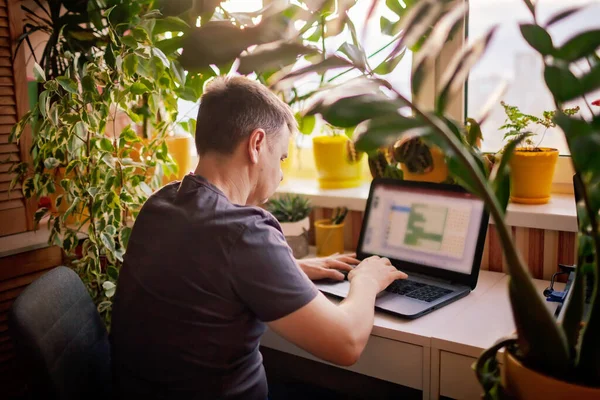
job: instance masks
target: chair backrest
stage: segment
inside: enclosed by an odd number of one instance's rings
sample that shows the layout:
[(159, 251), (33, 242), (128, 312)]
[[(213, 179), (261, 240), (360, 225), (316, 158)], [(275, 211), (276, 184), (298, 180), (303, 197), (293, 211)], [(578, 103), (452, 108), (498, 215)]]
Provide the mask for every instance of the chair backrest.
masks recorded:
[(28, 286), (13, 303), (9, 316), (9, 327), (15, 343), (17, 354), (23, 363), (30, 382), (30, 389), (35, 398), (58, 399), (109, 399), (112, 391), (112, 384), (110, 364), (110, 349), (107, 331), (87, 290), (78, 276), (73, 270), (65, 267), (57, 267), (42, 276)]

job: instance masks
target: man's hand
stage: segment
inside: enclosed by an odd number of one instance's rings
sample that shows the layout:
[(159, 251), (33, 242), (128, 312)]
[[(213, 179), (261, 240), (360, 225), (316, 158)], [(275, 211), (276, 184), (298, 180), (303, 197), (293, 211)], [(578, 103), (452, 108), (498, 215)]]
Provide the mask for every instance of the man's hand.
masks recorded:
[(348, 278), (351, 282), (355, 280), (361, 280), (370, 282), (377, 289), (377, 293), (381, 292), (391, 284), (394, 280), (405, 279), (408, 277), (406, 273), (398, 270), (393, 266), (388, 258), (375, 256), (371, 256), (363, 261), (349, 273)]
[(314, 280), (325, 279), (344, 280), (344, 275), (339, 271), (352, 271), (353, 267), (361, 262), (355, 258), (356, 254), (350, 254), (348, 255), (338, 255), (322, 258), (317, 258), (296, 260), (301, 269), (305, 272), (309, 279)]

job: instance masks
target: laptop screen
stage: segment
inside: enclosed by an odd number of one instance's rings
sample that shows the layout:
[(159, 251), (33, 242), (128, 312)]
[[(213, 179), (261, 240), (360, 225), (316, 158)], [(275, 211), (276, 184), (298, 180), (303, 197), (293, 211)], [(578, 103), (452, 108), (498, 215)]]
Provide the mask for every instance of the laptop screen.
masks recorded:
[(428, 267), (469, 275), (472, 271), (484, 212), (484, 205), (483, 201), (469, 193), (450, 191), (440, 189), (381, 184), (374, 187), (370, 204), (363, 227), (362, 253), (373, 254)]

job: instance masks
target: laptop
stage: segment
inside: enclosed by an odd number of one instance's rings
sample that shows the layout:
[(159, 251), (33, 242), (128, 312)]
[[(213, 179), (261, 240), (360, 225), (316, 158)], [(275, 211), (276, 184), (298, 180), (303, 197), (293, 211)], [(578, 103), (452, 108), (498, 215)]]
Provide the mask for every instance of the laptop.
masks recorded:
[[(375, 305), (377, 309), (408, 318), (417, 318), (466, 296), (476, 287), (488, 224), (489, 216), (482, 200), (459, 186), (381, 178), (372, 181), (357, 249), (357, 258), (362, 260), (373, 255), (389, 258), (393, 265), (409, 275), (408, 279), (396, 281), (378, 295)], [(347, 296), (350, 285), (347, 279), (343, 281), (323, 281), (315, 283), (322, 292), (342, 298)]]

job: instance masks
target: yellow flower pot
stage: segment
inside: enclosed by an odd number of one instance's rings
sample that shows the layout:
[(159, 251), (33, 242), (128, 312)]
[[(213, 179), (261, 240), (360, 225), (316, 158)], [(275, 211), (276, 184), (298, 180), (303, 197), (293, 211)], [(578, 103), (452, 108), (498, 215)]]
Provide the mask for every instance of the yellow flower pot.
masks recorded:
[(558, 150), (549, 148), (538, 148), (542, 151), (527, 151), (520, 148), (515, 151), (510, 161), (511, 173), (511, 193), (510, 200), (516, 203), (531, 204), (544, 204), (549, 201), (554, 173), (559, 153)]
[(424, 173), (412, 173), (408, 171), (404, 164), (400, 163), (400, 167), (402, 170), (404, 179), (410, 181), (417, 181), (439, 183), (446, 181), (448, 177), (448, 168), (445, 159), (444, 153), (437, 147), (430, 148), (433, 161), (433, 168), (431, 171)]
[(504, 367), (502, 375), (503, 387), (516, 399), (570, 400), (572, 399), (585, 400), (600, 399), (600, 388), (587, 387), (563, 381), (544, 375), (526, 367), (509, 352), (505, 350), (504, 355)]
[(356, 161), (351, 161), (348, 155), (348, 143), (350, 140), (345, 136), (340, 135), (336, 136), (319, 136), (313, 138), (313, 149), (317, 171), (319, 186), (325, 189), (333, 189), (357, 187), (362, 184), (361, 174), (363, 166), (361, 165), (362, 153)]
[(194, 144), (194, 138), (190, 136), (170, 136), (166, 138), (166, 142), (169, 153), (172, 156), (178, 167), (178, 171), (177, 175), (163, 176), (163, 184), (171, 182), (175, 180), (182, 180), (185, 175), (194, 170), (195, 167), (192, 163), (192, 158), (191, 151)]
[(330, 219), (316, 220), (314, 224), (315, 228), (315, 233), (316, 251), (318, 257), (325, 257), (334, 254), (344, 252), (344, 223), (332, 225)]

